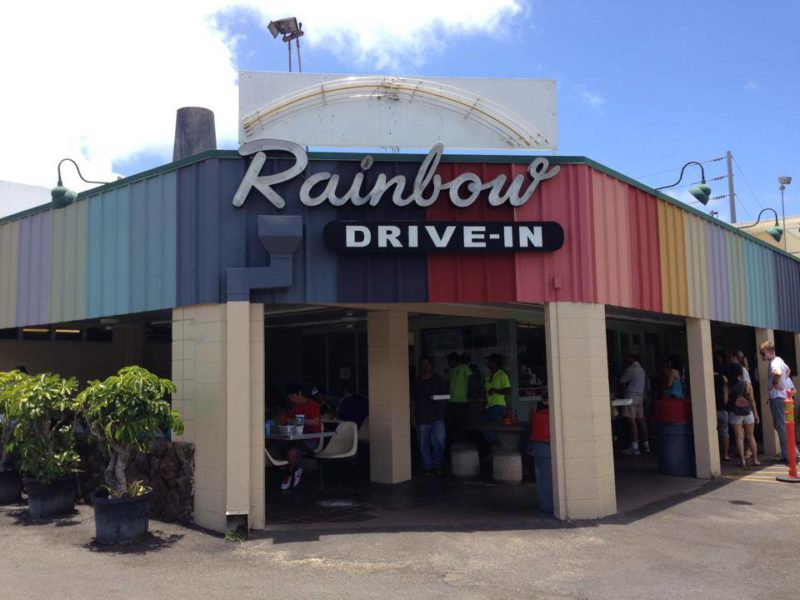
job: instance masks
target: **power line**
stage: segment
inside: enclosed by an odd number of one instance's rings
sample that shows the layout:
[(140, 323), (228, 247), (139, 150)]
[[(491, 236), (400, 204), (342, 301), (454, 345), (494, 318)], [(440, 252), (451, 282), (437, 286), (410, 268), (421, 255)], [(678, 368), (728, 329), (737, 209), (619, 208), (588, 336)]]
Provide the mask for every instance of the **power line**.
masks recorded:
[(762, 211), (764, 208), (754, 191), (737, 160), (733, 157), (734, 162), (751, 194)]
[[(635, 179), (639, 180), (651, 177), (680, 171), (684, 167), (680, 167), (674, 168), (636, 177)], [(725, 160), (725, 157), (715, 157), (715, 158), (699, 161), (702, 164), (707, 164), (720, 161)]]

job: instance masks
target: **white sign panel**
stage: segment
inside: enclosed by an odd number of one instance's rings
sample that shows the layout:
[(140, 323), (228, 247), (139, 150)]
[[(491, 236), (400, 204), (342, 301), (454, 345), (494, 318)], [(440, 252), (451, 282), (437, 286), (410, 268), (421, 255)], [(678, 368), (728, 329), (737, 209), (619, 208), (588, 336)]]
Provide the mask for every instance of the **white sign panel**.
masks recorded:
[(305, 146), (381, 147), (419, 149), (441, 144), (457, 149), (526, 149), (557, 150), (556, 83), (550, 80), (373, 76), (351, 76), (335, 74), (245, 72), (240, 73), (240, 107), (239, 140), (241, 144), (263, 139), (292, 139)]

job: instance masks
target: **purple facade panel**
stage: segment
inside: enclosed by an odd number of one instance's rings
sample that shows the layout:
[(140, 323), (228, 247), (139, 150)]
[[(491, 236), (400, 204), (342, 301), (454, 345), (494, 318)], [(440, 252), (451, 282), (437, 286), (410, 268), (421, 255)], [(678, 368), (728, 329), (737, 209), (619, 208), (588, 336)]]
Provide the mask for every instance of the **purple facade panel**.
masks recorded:
[(21, 220), (19, 228), (19, 254), (16, 321), (17, 326), (39, 325), (48, 323), (48, 301), (50, 221), (50, 212), (44, 212)]

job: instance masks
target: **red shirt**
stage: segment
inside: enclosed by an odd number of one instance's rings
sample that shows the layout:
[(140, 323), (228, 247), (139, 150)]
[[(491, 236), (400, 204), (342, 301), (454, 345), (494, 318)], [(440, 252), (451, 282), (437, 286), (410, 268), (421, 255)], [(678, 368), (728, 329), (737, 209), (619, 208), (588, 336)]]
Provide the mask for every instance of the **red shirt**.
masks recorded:
[[(289, 424), (294, 424), (294, 417), (297, 415), (304, 415), (306, 420), (304, 428), (304, 432), (313, 433), (321, 432), (321, 421), (319, 420), (321, 416), (321, 412), (319, 404), (314, 399), (308, 399), (304, 404), (293, 404), (289, 411), (285, 414)], [(317, 425), (313, 425), (308, 422), (309, 419), (318, 419)]]

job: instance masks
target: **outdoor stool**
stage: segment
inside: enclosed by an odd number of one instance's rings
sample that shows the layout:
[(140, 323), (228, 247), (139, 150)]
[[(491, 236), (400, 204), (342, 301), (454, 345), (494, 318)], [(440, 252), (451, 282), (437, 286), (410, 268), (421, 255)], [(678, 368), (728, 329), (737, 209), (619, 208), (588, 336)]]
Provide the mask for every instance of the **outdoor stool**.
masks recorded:
[(460, 443), (462, 444), (453, 444), (451, 451), (451, 461), (452, 473), (454, 477), (466, 479), (477, 477), (480, 473), (480, 466), (478, 450), (474, 444)]
[(513, 452), (498, 450), (493, 453), (493, 480), (499, 483), (510, 484), (516, 485), (522, 482), (522, 458), (520, 452)]

